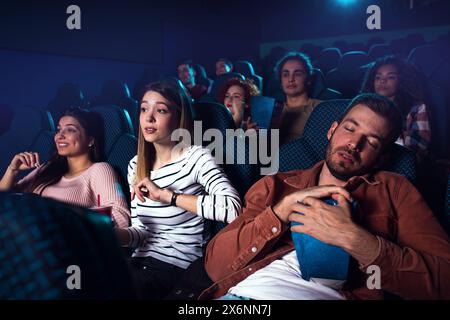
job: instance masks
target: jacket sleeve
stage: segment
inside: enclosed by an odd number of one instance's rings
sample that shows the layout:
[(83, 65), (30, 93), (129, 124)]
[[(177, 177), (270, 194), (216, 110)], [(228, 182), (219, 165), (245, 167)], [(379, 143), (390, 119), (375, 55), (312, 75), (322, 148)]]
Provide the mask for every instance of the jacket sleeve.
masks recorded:
[(213, 281), (217, 281), (230, 274), (244, 267), (260, 254), (264, 255), (284, 232), (287, 228), (282, 223), (273, 212), (271, 207), (273, 199), (274, 181), (274, 176), (267, 176), (256, 183), (248, 192), (245, 198), (246, 205), (242, 213), (237, 218), (214, 237), (207, 246), (205, 261), (205, 267), (208, 274)]
[(379, 255), (371, 265), (379, 266), (381, 275), (381, 289), (391, 292), (407, 299), (450, 299), (450, 246), (448, 237), (418, 191), (404, 178), (397, 186), (393, 196), (395, 208), (397, 212), (398, 230), (396, 244), (379, 236), (380, 249)]

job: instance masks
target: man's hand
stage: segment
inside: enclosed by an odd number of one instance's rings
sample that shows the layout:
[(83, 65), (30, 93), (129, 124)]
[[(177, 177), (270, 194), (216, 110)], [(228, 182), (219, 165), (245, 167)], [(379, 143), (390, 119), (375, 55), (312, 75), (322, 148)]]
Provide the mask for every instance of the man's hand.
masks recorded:
[(293, 213), (302, 212), (303, 206), (299, 205), (308, 197), (321, 198), (330, 197), (334, 194), (338, 194), (342, 196), (349, 201), (353, 201), (352, 200), (350, 193), (346, 190), (344, 188), (332, 185), (321, 186), (313, 187), (299, 191), (293, 193), (285, 197), (273, 207), (273, 210), (280, 220), (286, 223), (289, 221), (289, 216)]
[(339, 247), (345, 250), (357, 260), (362, 265), (366, 265), (373, 262), (378, 255), (379, 247), (379, 243), (376, 237), (368, 231), (359, 226), (352, 221), (351, 212), (351, 207), (346, 198), (341, 194), (335, 194), (331, 196), (339, 203), (336, 206), (330, 205), (316, 198), (311, 197), (307, 197), (303, 200), (303, 204), (299, 204), (300, 208), (298, 212), (302, 212), (289, 215), (289, 220), (298, 222), (304, 225), (291, 226), (291, 231), (307, 234), (325, 243)]
[(165, 203), (170, 203), (172, 195), (172, 191), (158, 187), (156, 184), (147, 177), (141, 181), (133, 186), (133, 190), (131, 192), (131, 199), (133, 200), (136, 195), (141, 202), (145, 202), (144, 196), (154, 201)]
[(289, 216), (289, 220), (304, 224), (291, 227), (291, 231), (307, 234), (325, 243), (333, 245), (342, 246), (343, 241), (347, 234), (355, 228), (351, 215), (351, 207), (344, 195), (338, 194), (333, 197), (338, 200), (338, 204), (334, 206), (330, 205), (319, 199), (309, 196), (304, 199), (302, 204), (298, 204), (298, 213), (294, 213)]

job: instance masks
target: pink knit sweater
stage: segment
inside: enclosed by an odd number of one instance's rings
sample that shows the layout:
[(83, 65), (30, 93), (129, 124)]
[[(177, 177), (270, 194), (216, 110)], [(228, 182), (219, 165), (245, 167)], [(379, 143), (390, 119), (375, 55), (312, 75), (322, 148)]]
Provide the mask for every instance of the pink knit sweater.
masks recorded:
[[(101, 162), (95, 163), (80, 175), (73, 178), (68, 178), (62, 177), (60, 181), (55, 184), (46, 187), (42, 193), (42, 196), (54, 199), (62, 202), (87, 208), (97, 206), (97, 196), (100, 195), (100, 206), (112, 206), (112, 219), (116, 227), (127, 227), (129, 224), (130, 213), (125, 196), (115, 174), (114, 169), (107, 163)], [(39, 168), (34, 170), (16, 184), (16, 188), (20, 190), (25, 189), (27, 185), (41, 169)], [(38, 194), (40, 190), (39, 188), (32, 192)]]

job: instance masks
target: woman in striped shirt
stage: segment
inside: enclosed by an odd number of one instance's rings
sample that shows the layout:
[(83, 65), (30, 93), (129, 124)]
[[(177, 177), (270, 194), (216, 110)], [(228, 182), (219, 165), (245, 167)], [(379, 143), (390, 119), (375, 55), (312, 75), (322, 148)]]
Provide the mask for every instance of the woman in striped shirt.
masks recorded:
[(216, 163), (208, 149), (188, 144), (179, 144), (171, 138), (173, 131), (178, 128), (191, 132), (192, 122), (190, 100), (181, 84), (176, 79), (149, 84), (142, 99), (139, 122), (138, 149), (137, 155), (129, 163), (128, 178), (132, 199), (131, 206), (132, 226), (125, 229), (117, 229), (118, 235), (123, 245), (136, 248), (132, 257), (132, 262), (138, 282), (141, 286), (142, 297), (149, 299), (161, 299), (170, 291), (183, 271), (195, 260), (203, 255), (203, 250), (209, 238), (209, 231), (205, 220), (230, 222), (237, 216), (241, 209), (239, 196), (222, 170)]

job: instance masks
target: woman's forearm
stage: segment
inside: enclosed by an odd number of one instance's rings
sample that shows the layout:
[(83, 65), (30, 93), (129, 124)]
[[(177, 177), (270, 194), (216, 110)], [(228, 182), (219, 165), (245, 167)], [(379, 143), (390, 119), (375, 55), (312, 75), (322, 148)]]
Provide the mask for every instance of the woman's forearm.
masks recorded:
[(129, 233), (126, 228), (115, 228), (116, 234), (119, 240), (119, 243), (123, 246), (129, 246), (131, 241)]
[(15, 184), (17, 177), (18, 171), (20, 170), (14, 170), (9, 167), (11, 166), (8, 166), (6, 171), (4, 175), (0, 181), (0, 191), (10, 191), (13, 187)]
[(198, 196), (194, 195), (184, 194), (179, 194), (176, 199), (176, 206), (180, 208), (184, 209), (195, 214), (197, 214), (197, 200)]

